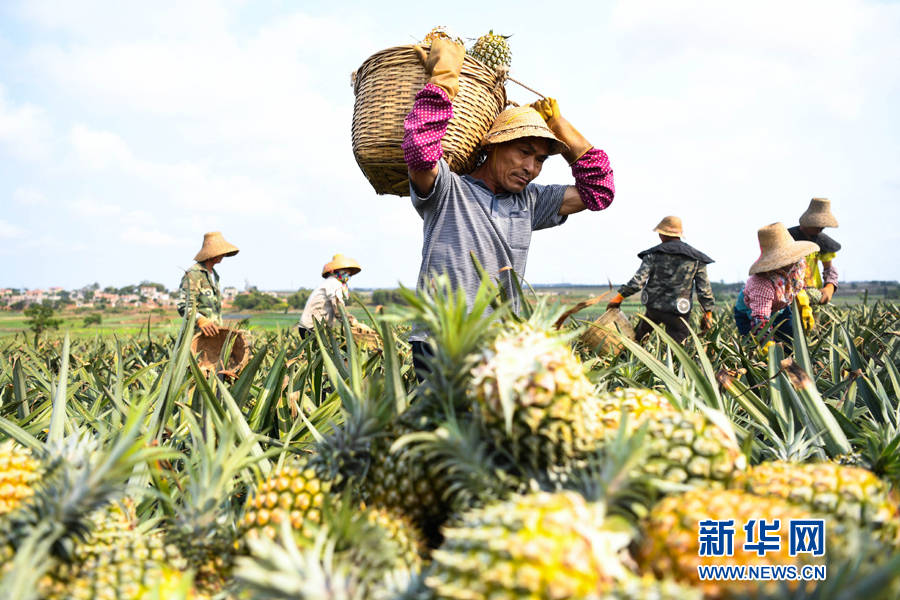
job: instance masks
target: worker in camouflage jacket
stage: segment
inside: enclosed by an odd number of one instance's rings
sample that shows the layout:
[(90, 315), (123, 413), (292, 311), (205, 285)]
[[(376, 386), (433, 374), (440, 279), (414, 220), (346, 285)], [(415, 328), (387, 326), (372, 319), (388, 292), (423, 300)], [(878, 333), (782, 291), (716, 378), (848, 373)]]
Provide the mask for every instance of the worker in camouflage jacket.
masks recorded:
[(196, 309), (195, 329), (200, 331), (204, 336), (215, 336), (222, 325), (222, 297), (219, 287), (219, 276), (214, 268), (225, 256), (234, 256), (239, 252), (238, 248), (226, 241), (220, 232), (205, 233), (202, 247), (195, 257), (195, 264), (186, 270), (179, 287), (179, 292), (176, 308), (182, 317), (189, 318), (192, 312)]
[[(704, 315), (701, 321), (701, 328), (704, 332), (711, 327), (714, 300), (707, 272), (706, 265), (713, 262), (709, 257), (682, 241), (682, 223), (680, 217), (666, 216), (653, 231), (658, 233), (661, 243), (638, 254), (642, 264), (631, 280), (620, 288), (616, 296), (607, 306), (607, 310), (618, 309), (625, 298), (642, 290), (641, 301), (646, 307), (645, 318), (651, 322), (664, 326), (666, 333), (680, 344), (689, 336), (687, 322), (692, 306), (692, 297), (695, 290)], [(651, 324), (642, 319), (635, 331), (637, 339), (642, 341), (652, 330)]]

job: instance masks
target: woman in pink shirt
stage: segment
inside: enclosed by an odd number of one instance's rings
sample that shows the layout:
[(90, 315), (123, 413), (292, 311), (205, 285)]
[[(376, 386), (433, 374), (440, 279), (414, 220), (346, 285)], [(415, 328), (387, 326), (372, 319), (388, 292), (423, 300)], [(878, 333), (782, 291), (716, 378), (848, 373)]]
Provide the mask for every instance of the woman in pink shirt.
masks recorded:
[(790, 343), (792, 336), (792, 316), (791, 305), (796, 297), (800, 306), (804, 329), (810, 330), (814, 325), (812, 314), (805, 291), (807, 265), (805, 259), (807, 255), (820, 249), (815, 243), (807, 241), (794, 241), (783, 223), (774, 223), (758, 230), (760, 256), (749, 269), (750, 277), (739, 294), (734, 310), (734, 316), (739, 333), (743, 335), (751, 334), (758, 339), (764, 339), (773, 328), (776, 340)]

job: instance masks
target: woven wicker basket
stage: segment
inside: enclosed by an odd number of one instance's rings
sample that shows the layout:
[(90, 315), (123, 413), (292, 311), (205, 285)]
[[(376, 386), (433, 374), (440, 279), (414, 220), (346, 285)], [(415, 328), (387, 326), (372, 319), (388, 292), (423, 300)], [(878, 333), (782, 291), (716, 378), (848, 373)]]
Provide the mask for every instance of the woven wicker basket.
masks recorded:
[(367, 326), (360, 324), (358, 324), (351, 329), (354, 341), (361, 349), (368, 350), (375, 350), (380, 349), (382, 345), (382, 341), (377, 331)]
[[(378, 194), (409, 195), (408, 175), (401, 146), (404, 133), (403, 122), (412, 108), (415, 96), (427, 82), (426, 73), (412, 45), (387, 48), (369, 57), (355, 73), (353, 83), (356, 98), (352, 123), (352, 148), (357, 163)], [(452, 170), (458, 173), (467, 173), (474, 169), (479, 145), (496, 117), (506, 106), (505, 73), (489, 68), (466, 54), (460, 78), (460, 90), (453, 102), (453, 118), (442, 141), (444, 156)]]
[[(235, 376), (250, 360), (250, 351), (248, 342), (243, 332), (226, 328), (220, 328), (218, 334), (211, 336), (205, 336), (198, 332), (191, 340), (191, 352), (195, 355), (199, 368), (205, 373), (226, 371)], [(221, 353), (229, 339), (233, 340), (231, 352), (223, 366)]]
[(635, 332), (625, 315), (618, 308), (607, 311), (588, 326), (587, 330), (581, 335), (581, 341), (592, 350), (595, 354), (615, 357), (624, 349), (624, 345), (621, 341), (619, 335), (635, 341)]

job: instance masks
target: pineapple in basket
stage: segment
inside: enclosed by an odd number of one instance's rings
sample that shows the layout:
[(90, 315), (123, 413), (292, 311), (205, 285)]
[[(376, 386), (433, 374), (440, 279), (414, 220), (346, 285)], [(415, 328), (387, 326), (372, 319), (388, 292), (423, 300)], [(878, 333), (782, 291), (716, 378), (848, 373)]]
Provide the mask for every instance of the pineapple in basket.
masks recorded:
[(497, 35), (491, 29), (488, 34), (483, 35), (477, 39), (473, 47), (468, 50), (468, 54), (492, 69), (496, 69), (509, 68), (511, 64), (511, 51), (507, 41), (510, 36)]

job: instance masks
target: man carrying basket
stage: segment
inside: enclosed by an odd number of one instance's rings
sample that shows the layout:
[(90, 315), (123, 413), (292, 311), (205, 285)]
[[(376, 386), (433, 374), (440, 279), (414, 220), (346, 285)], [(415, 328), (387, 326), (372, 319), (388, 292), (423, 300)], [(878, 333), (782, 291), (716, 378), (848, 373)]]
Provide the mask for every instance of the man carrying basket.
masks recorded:
[[(606, 209), (614, 198), (613, 172), (605, 151), (593, 147), (560, 113), (556, 100), (547, 98), (529, 106), (509, 108), (500, 113), (481, 143), (486, 159), (469, 175), (454, 174), (443, 159), (442, 140), (453, 114), (452, 101), (459, 89), (459, 77), (465, 53), (463, 46), (446, 39), (435, 39), (427, 55), (417, 47), (429, 78), (405, 121), (404, 156), (409, 172), (412, 204), (424, 220), (424, 239), (418, 286), (423, 288), (434, 275), (447, 274), (453, 287), (462, 287), (471, 304), (480, 285), (480, 276), (469, 255), (471, 251), (490, 275), (498, 278), (516, 309), (520, 301), (510, 271), (523, 276), (533, 231), (563, 224), (569, 215), (586, 209), (596, 211)], [(540, 174), (544, 161), (552, 154), (562, 154), (572, 168), (575, 185), (539, 185), (531, 182)], [(427, 333), (415, 332), (410, 336), (417, 372), (422, 373)]]

